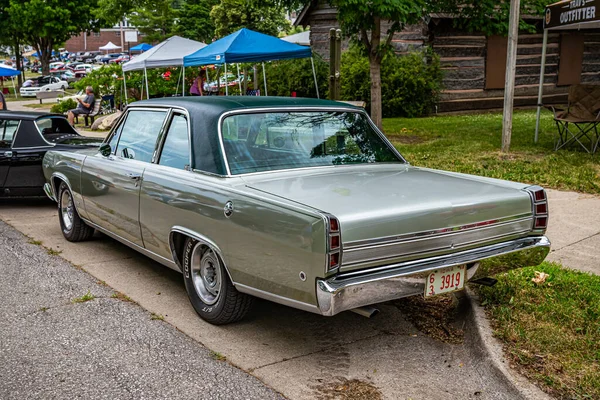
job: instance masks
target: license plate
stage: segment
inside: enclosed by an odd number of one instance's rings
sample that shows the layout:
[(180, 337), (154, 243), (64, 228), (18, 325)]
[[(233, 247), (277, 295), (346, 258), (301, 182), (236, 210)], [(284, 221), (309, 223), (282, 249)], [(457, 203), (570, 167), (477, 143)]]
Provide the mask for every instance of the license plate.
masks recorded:
[(463, 289), (466, 276), (466, 265), (459, 265), (461, 266), (456, 266), (432, 271), (426, 279), (425, 297), (435, 296), (440, 294), (452, 292)]

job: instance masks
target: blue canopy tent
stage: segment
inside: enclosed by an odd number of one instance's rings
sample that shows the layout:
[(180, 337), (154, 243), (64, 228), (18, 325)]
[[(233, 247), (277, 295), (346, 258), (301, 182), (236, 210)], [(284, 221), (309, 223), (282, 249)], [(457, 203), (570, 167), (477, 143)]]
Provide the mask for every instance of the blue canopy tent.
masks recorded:
[[(219, 64), (225, 65), (225, 73), (227, 77), (227, 63), (260, 62), (268, 61), (284, 59), (311, 58), (313, 73), (318, 98), (319, 96), (315, 70), (310, 47), (290, 43), (275, 37), (243, 28), (183, 58), (184, 67)], [(265, 95), (267, 95), (266, 74), (263, 67), (263, 76), (265, 83)], [(225, 85), (226, 93), (229, 86)]]
[(22, 73), (18, 70), (6, 67), (4, 67), (0, 66), (0, 77), (11, 77), (13, 86), (14, 94), (15, 92), (15, 97), (17, 97), (16, 86), (15, 88), (14, 80), (14, 76), (18, 76)]
[[(37, 58), (41, 57), (40, 56), (38, 52), (34, 52), (31, 56)], [(59, 54), (54, 50), (52, 50), (51, 56), (53, 57)]]
[(143, 52), (148, 50), (152, 48), (153, 46), (149, 44), (145, 43), (142, 43), (130, 48), (130, 51), (139, 51)]

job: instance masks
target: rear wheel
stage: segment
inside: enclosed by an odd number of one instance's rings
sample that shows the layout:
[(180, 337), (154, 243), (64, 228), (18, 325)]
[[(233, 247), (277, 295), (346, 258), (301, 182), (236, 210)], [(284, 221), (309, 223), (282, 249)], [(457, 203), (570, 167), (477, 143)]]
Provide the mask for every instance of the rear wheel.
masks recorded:
[(94, 229), (85, 223), (79, 216), (75, 207), (72, 194), (68, 186), (65, 182), (61, 182), (59, 187), (58, 198), (59, 220), (63, 235), (68, 241), (75, 242), (84, 241), (90, 239), (94, 233)]
[(183, 271), (186, 290), (191, 303), (201, 318), (212, 324), (219, 325), (227, 324), (242, 319), (251, 308), (254, 298), (238, 291), (231, 282), (219, 256), (210, 248), (197, 240), (189, 238), (185, 244), (183, 258)]

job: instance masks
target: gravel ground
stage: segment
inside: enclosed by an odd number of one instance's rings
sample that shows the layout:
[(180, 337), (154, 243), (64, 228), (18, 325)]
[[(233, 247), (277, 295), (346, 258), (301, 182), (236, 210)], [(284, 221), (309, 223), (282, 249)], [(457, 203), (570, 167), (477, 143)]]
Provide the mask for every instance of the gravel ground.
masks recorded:
[[(283, 398), (255, 378), (223, 361), (218, 361), (219, 357), (160, 319), (153, 319), (152, 315), (134, 303), (116, 299), (112, 290), (57, 256), (51, 255), (41, 246), (30, 243), (28, 239), (0, 220), (0, 373), (0, 399), (53, 398), (86, 399), (97, 398), (120, 399), (154, 398), (201, 399), (270, 399)], [(94, 296), (92, 300), (80, 303), (72, 301), (89, 293)]]

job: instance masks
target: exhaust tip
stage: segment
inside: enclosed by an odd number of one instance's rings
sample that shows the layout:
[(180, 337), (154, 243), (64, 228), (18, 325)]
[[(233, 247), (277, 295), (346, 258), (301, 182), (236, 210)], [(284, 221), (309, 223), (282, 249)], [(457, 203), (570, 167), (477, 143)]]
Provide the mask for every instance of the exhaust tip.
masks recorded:
[(362, 316), (367, 318), (371, 318), (379, 314), (380, 310), (376, 308), (367, 306), (357, 308), (349, 310), (351, 311)]

